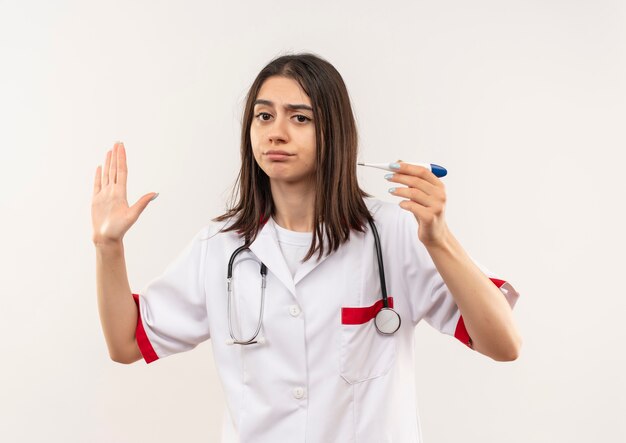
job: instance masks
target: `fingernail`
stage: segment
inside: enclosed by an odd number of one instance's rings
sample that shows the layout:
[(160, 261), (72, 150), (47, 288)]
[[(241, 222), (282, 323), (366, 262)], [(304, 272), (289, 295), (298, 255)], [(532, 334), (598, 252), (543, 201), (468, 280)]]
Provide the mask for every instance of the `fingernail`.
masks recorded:
[(397, 163), (392, 163), (388, 166), (392, 169), (399, 169), (400, 167), (401, 166)]
[(388, 173), (390, 174), (387, 174), (383, 177), (388, 180), (392, 178), (394, 174), (392, 173)]
[(153, 201), (154, 200), (158, 197), (159, 193), (156, 193), (151, 199), (150, 201)]
[(390, 193), (394, 193), (396, 190), (396, 189), (394, 186), (393, 188), (389, 188), (388, 192)]

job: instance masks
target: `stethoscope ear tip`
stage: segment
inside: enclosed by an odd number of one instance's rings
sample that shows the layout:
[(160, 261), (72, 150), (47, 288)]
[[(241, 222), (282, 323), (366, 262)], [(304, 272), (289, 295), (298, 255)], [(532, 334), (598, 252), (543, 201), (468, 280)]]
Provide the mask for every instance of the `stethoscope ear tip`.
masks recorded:
[(225, 343), (228, 345), (234, 345), (234, 340), (232, 339), (228, 339), (224, 341), (226, 342)]
[(266, 342), (266, 340), (264, 336), (258, 336), (256, 339), (256, 341), (260, 344), (265, 344)]

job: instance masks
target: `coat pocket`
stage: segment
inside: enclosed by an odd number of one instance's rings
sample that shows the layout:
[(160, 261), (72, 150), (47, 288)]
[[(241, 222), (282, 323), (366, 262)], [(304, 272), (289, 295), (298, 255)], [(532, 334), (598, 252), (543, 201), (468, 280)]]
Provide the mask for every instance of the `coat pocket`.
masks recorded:
[[(375, 315), (379, 312), (383, 305), (381, 299), (373, 305), (366, 307), (341, 307), (341, 357), (340, 367), (341, 375), (349, 384), (358, 383), (384, 375), (389, 372), (394, 363), (396, 352), (396, 334), (390, 335), (384, 335), (378, 332), (374, 324)], [(393, 308), (393, 297), (388, 297), (389, 306)]]

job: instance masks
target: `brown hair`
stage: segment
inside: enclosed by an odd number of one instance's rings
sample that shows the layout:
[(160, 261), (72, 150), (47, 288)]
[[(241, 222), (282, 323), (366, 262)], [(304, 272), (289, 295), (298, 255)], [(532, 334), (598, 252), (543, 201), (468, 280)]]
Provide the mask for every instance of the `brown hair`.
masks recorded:
[(356, 174), (357, 150), (357, 130), (346, 86), (340, 74), (329, 62), (311, 53), (280, 56), (268, 63), (257, 76), (248, 92), (242, 120), (241, 145), (241, 168), (234, 186), (231, 201), (238, 200), (226, 213), (212, 220), (220, 222), (234, 217), (234, 222), (224, 232), (235, 230), (246, 239), (247, 244), (252, 243), (266, 220), (276, 213), (270, 187), (269, 178), (256, 162), (253, 153), (250, 138), (250, 129), (253, 116), (254, 102), (264, 81), (271, 76), (281, 76), (293, 79), (298, 82), (312, 102), (316, 139), (315, 203), (314, 214), (315, 226), (311, 246), (303, 261), (307, 261), (318, 250), (320, 259), (324, 253), (323, 229), (327, 236), (329, 253), (338, 249), (341, 244), (349, 240), (351, 229), (364, 233), (366, 222), (372, 218), (362, 198), (371, 196), (359, 187)]

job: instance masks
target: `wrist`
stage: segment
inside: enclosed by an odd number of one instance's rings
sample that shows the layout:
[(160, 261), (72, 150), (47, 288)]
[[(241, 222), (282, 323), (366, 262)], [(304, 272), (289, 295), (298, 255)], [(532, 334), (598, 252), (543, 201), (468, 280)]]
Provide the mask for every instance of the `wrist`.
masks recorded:
[(97, 251), (107, 252), (112, 251), (116, 251), (123, 250), (123, 243), (122, 239), (116, 240), (106, 239), (102, 239), (94, 238), (93, 243)]
[(455, 247), (456, 243), (456, 240), (447, 226), (442, 229), (442, 233), (435, 239), (428, 241), (423, 241), (425, 247), (429, 250), (449, 250)]

